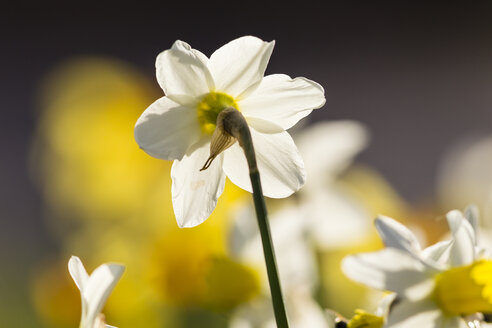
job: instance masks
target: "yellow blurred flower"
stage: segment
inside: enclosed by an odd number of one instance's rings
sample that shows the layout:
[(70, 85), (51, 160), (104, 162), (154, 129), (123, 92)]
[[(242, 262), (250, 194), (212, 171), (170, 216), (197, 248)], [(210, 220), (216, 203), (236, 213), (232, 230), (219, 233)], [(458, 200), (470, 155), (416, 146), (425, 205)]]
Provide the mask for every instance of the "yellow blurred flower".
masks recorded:
[(162, 240), (155, 247), (150, 263), (151, 267), (148, 271), (153, 284), (159, 287), (164, 302), (178, 306), (199, 306), (219, 311), (231, 309), (237, 305), (248, 300), (259, 292), (259, 279), (255, 271), (241, 264), (230, 259), (226, 254), (223, 241), (223, 235), (219, 230), (204, 223), (192, 230), (181, 230), (177, 228), (170, 231), (162, 236)]
[(57, 211), (67, 211), (73, 215), (98, 220), (117, 219), (140, 210), (145, 196), (156, 184), (156, 176), (166, 176), (160, 172), (167, 170), (167, 163), (149, 158), (140, 152), (133, 139), (133, 122), (139, 116), (141, 109), (150, 103), (155, 96), (155, 91), (141, 75), (126, 65), (116, 61), (93, 58), (81, 58), (67, 63), (52, 74), (45, 82), (42, 97), (39, 126), (35, 142), (33, 167), (40, 176), (44, 195), (51, 208)]
[(48, 327), (59, 328), (63, 328), (76, 327), (81, 315), (80, 300), (80, 295), (76, 287), (70, 277), (66, 269), (66, 261), (59, 261), (51, 259), (47, 259), (37, 265), (35, 277), (33, 277), (31, 289), (33, 305), (40, 315), (42, 320)]

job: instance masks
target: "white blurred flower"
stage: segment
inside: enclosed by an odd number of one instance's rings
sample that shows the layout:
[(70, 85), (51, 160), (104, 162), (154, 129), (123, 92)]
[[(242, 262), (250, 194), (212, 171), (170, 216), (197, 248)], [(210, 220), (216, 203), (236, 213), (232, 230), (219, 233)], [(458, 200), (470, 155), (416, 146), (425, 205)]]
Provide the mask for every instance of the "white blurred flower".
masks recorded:
[(449, 206), (453, 208), (462, 208), (468, 204), (473, 203), (477, 205), (483, 218), (482, 226), (492, 230), (492, 136), (484, 138), (464, 140), (450, 148), (444, 155), (438, 170), (438, 198), (443, 206)]
[(474, 218), (467, 211), (467, 218), (460, 211), (454, 210), (446, 215), (452, 235), (452, 240), (441, 242), (422, 250), (415, 236), (402, 225), (389, 218), (381, 217), (377, 219), (376, 225), (384, 242), (387, 247), (382, 251), (348, 256), (342, 262), (343, 271), (352, 279), (377, 289), (396, 292), (398, 300), (389, 313), (387, 325), (394, 328), (468, 327), (468, 323), (480, 317), (480, 312), (492, 312), (492, 298), (490, 292), (492, 288), (492, 261), (482, 258), (484, 253), (476, 244), (476, 232), (472, 226)]
[(337, 121), (318, 122), (301, 131), (294, 136), (295, 141), (304, 159), (307, 171), (312, 180), (303, 190), (303, 192), (308, 192), (312, 190), (315, 194), (319, 188), (324, 188), (332, 182), (347, 168), (351, 165), (355, 156), (367, 146), (369, 137), (366, 127), (362, 124), (358, 122), (349, 120), (341, 120)]
[[(289, 326), (293, 328), (334, 328), (334, 320), (327, 315), (311, 296), (304, 293), (301, 293), (285, 299), (286, 308), (289, 315)], [(271, 305), (271, 301), (267, 298), (259, 298), (248, 304), (239, 308), (233, 315), (228, 326), (230, 328), (275, 328), (277, 327)]]
[(125, 267), (118, 264), (104, 264), (95, 269), (93, 273), (89, 276), (82, 263), (78, 257), (72, 256), (69, 261), (68, 266), (69, 271), (75, 283), (79, 289), (81, 294), (82, 313), (80, 325), (80, 328), (93, 328), (114, 327), (105, 324), (104, 317), (101, 312), (107, 299), (124, 272)]
[(278, 74), (263, 76), (275, 42), (265, 42), (255, 37), (246, 36), (234, 40), (215, 51), (209, 58), (183, 41), (176, 41), (172, 48), (161, 53), (156, 59), (157, 79), (166, 95), (149, 106), (138, 120), (135, 127), (135, 138), (140, 147), (153, 157), (174, 161), (171, 173), (173, 182), (172, 189), (174, 210), (179, 227), (192, 227), (201, 223), (211, 214), (223, 190), (226, 176), (236, 185), (251, 192), (251, 186), (246, 160), (237, 142), (217, 155), (206, 171), (200, 171), (209, 157), (211, 136), (215, 132), (217, 115), (225, 108), (232, 107), (242, 112), (250, 127), (265, 197), (281, 198), (289, 196), (303, 185), (305, 179), (304, 164), (291, 137), (285, 130), (290, 128), (314, 109), (321, 107), (325, 103), (324, 90), (319, 84), (304, 78), (291, 79), (288, 75)]
[[(319, 280), (317, 275), (318, 269), (313, 249), (306, 239), (306, 228), (295, 207), (288, 207), (277, 212), (270, 220), (273, 244), (274, 244), (282, 289), (291, 327), (295, 328), (306, 327), (323, 328), (328, 327), (323, 311), (313, 298), (312, 295)], [(243, 263), (256, 268), (262, 273), (262, 277), (264, 292), (261, 296), (237, 309), (234, 314), (230, 324), (230, 328), (276, 327), (275, 321), (270, 301), (267, 296), (269, 294), (267, 275), (263, 265), (264, 261), (259, 232), (254, 219), (252, 211), (244, 210), (236, 220), (229, 238), (232, 255)]]
[(298, 204), (300, 209), (299, 219), (305, 222), (306, 229), (317, 245), (323, 249), (329, 249), (352, 246), (363, 241), (367, 237), (371, 227), (368, 213), (365, 207), (337, 183), (340, 174), (350, 166), (355, 156), (366, 147), (369, 138), (366, 128), (356, 121), (342, 120), (338, 121), (316, 123), (293, 137), (306, 164), (306, 170), (309, 178), (305, 186), (299, 194), (300, 200)]
[[(356, 155), (367, 144), (367, 130), (360, 124), (353, 121), (318, 122), (304, 130), (294, 134), (294, 138), (305, 161), (309, 180), (294, 200), (274, 211), (270, 218), (272, 237), (276, 254), (281, 284), (290, 322), (292, 327), (331, 327), (332, 322), (326, 319), (322, 310), (313, 297), (314, 293), (319, 286), (317, 250), (352, 246), (363, 241), (370, 228), (368, 216), (361, 205), (335, 184), (339, 175), (349, 166)], [(262, 271), (264, 295), (268, 295), (267, 275), (263, 267), (264, 260), (261, 248), (261, 240), (252, 207), (239, 209), (232, 227), (229, 239), (231, 254), (243, 262)], [(266, 296), (241, 307), (235, 314), (231, 326), (235, 328), (248, 327), (268, 327), (275, 324), (270, 302)], [(317, 324), (306, 324), (309, 322), (317, 322)]]
[[(270, 219), (272, 239), (276, 255), (276, 259), (279, 269), (280, 280), (283, 291), (296, 290), (313, 290), (318, 282), (318, 269), (313, 247), (309, 243), (306, 238), (306, 227), (296, 207), (287, 207), (275, 213)], [(229, 247), (232, 256), (252, 267), (259, 268), (262, 273), (263, 285), (266, 293), (268, 289), (268, 279), (264, 265), (261, 239), (252, 208), (248, 208), (238, 214), (229, 236)]]

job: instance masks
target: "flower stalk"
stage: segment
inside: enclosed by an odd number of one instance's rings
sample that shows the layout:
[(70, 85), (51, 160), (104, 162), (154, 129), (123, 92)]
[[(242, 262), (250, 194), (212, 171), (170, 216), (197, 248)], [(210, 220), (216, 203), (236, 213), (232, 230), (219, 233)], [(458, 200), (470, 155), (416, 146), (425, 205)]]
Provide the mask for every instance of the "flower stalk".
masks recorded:
[(276, 322), (278, 328), (288, 328), (288, 322), (282, 294), (271, 234), (267, 216), (267, 212), (260, 179), (252, 138), (248, 125), (244, 117), (239, 111), (231, 107), (229, 107), (220, 112), (217, 118), (217, 126), (222, 128), (224, 132), (230, 135), (236, 139), (243, 150), (247, 160), (253, 192), (253, 197), (263, 248), (274, 311)]

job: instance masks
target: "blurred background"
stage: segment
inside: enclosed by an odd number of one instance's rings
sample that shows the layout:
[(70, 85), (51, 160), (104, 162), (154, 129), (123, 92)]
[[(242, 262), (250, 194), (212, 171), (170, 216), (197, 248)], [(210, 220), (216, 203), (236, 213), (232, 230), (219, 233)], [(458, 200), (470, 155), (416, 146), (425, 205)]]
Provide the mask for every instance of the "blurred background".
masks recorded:
[[(7, 4), (0, 13), (0, 111), (0, 137), (0, 327), (75, 327), (80, 314), (80, 296), (66, 269), (70, 255), (79, 255), (90, 272), (103, 262), (116, 261), (126, 264), (128, 268), (104, 310), (109, 324), (121, 327), (195, 327), (268, 327), (248, 321), (248, 310), (264, 307), (261, 301), (266, 294), (261, 262), (251, 256), (256, 233), (241, 225), (244, 217), (255, 223), (250, 211), (250, 195), (229, 184), (212, 217), (196, 229), (178, 230), (172, 210), (169, 172), (171, 163), (154, 159), (139, 150), (133, 138), (133, 127), (140, 114), (162, 94), (155, 79), (155, 57), (179, 38), (207, 55), (234, 38), (249, 34), (277, 42), (266, 72), (308, 77), (325, 87), (327, 103), (291, 131), (306, 159), (317, 151), (331, 155), (307, 173), (312, 177), (323, 177), (323, 185), (310, 187), (310, 177), (302, 194), (283, 201), (268, 201), (273, 222), (292, 216), (304, 219), (294, 235), (304, 253), (289, 262), (310, 258), (307, 272), (294, 272), (295, 279), (285, 278), (293, 314), (313, 300), (320, 309), (331, 308), (349, 317), (355, 308), (374, 306), (377, 296), (347, 281), (338, 270), (338, 263), (345, 253), (380, 248), (371, 221), (379, 213), (392, 216), (413, 227), (425, 244), (437, 240), (444, 231), (444, 213), (474, 201), (479, 206), (485, 228), (492, 222), (492, 91), (492, 3), (485, 1), (442, 3), (406, 1), (327, 1), (320, 5), (305, 3), (274, 3), (132, 4), (108, 3), (76, 8)], [(325, 236), (315, 232), (319, 225), (327, 225)], [(350, 243), (335, 241), (342, 231)], [(351, 217), (350, 223), (341, 224), (339, 218)], [(278, 231), (279, 245), (284, 236)]]

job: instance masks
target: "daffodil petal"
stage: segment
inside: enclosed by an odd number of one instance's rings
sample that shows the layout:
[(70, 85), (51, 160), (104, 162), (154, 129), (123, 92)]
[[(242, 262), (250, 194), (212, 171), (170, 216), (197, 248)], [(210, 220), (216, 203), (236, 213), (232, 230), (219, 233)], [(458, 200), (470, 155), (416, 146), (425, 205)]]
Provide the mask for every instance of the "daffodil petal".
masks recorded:
[(466, 220), (461, 212), (457, 210), (454, 210), (447, 213), (446, 217), (453, 237), (453, 242), (450, 249), (450, 264), (453, 266), (459, 266), (471, 264), (475, 258), (475, 253), (476, 237), (473, 229), (468, 220)]
[(417, 239), (413, 233), (407, 228), (402, 224), (391, 218), (385, 216), (379, 215), (375, 221), (375, 225), (386, 247), (391, 247), (406, 251), (413, 255), (418, 256), (421, 251), (420, 245)]
[(272, 122), (263, 119), (251, 117), (247, 118), (245, 118), (249, 126), (254, 126), (255, 130), (262, 133), (266, 133), (268, 134), (275, 133), (279, 133), (285, 131), (285, 129), (279, 126)]
[(75, 256), (72, 256), (69, 261), (68, 266), (69, 272), (73, 279), (79, 290), (83, 290), (89, 278), (89, 276), (86, 270), (79, 257)]
[[(262, 133), (251, 127), (250, 129), (255, 149), (257, 162), (263, 190), (265, 196), (273, 198), (281, 198), (288, 197), (303, 186), (305, 179), (304, 163), (290, 135), (286, 132), (274, 133), (268, 134)], [(247, 163), (243, 151), (237, 143), (224, 152), (224, 163), (223, 167), (226, 174), (233, 183), (245, 190), (252, 192), (252, 190)]]
[(102, 309), (107, 299), (124, 272), (125, 267), (118, 264), (103, 264), (94, 270), (94, 271), (90, 276), (82, 292), (82, 297), (83, 301), (86, 305), (87, 311), (85, 316), (83, 316), (81, 326), (84, 328), (91, 328)]
[(286, 130), (296, 124), (299, 120), (310, 114), (312, 110), (322, 107), (325, 103), (324, 90), (318, 83), (301, 77), (293, 79), (287, 75), (281, 74), (275, 74), (264, 77), (258, 87), (247, 97), (239, 101), (238, 104), (245, 117), (252, 117), (261, 118), (273, 122)]
[(154, 157), (167, 160), (181, 159), (187, 151), (189, 147), (199, 140), (201, 132), (196, 113), (196, 109), (180, 105), (171, 100), (167, 97), (162, 97), (148, 107), (136, 122), (134, 133), (136, 142), (145, 152)]
[(329, 328), (334, 328), (333, 324), (327, 320), (325, 312), (311, 295), (301, 292), (296, 293), (292, 293), (291, 297), (287, 301), (286, 305), (290, 316), (291, 326), (294, 327)]
[(176, 216), (177, 222), (180, 227), (193, 227), (200, 224), (208, 218), (216, 206), (218, 198), (222, 194), (225, 183), (225, 175), (222, 170), (223, 155), (221, 154), (215, 158), (209, 168), (203, 171), (200, 171), (209, 156), (210, 150), (210, 142), (199, 142), (194, 149), (190, 150), (180, 161), (176, 160), (173, 164), (171, 171), (172, 183), (172, 195), (174, 212)]
[(171, 49), (166, 50), (159, 54), (156, 60), (156, 69), (157, 79), (159, 84), (167, 96), (171, 98), (175, 95), (179, 97), (185, 95), (194, 97), (198, 97), (207, 93), (215, 87), (212, 76), (207, 66), (207, 57), (196, 49), (192, 49), (190, 45), (182, 41), (178, 40), (173, 45)]
[(383, 298), (379, 301), (375, 315), (385, 318), (386, 318), (391, 309), (391, 307), (394, 303), (394, 302), (397, 298), (397, 294), (395, 293), (390, 293), (390, 294), (383, 296)]
[(428, 299), (412, 302), (402, 300), (394, 306), (391, 310), (387, 320), (387, 326), (397, 328), (413, 328), (417, 327), (422, 328), (438, 328), (459, 327), (463, 326), (445, 325), (447, 323), (454, 323), (454, 320), (450, 320), (444, 316), (442, 312), (432, 300)]
[(407, 253), (397, 249), (387, 248), (377, 252), (359, 254), (345, 257), (342, 262), (342, 270), (348, 277), (355, 281), (380, 290), (393, 291), (403, 295), (407, 295), (410, 289), (423, 283), (429, 278), (424, 265), (419, 261)]
[(480, 220), (479, 210), (477, 206), (475, 205), (471, 205), (467, 206), (464, 212), (464, 215), (472, 227), (474, 231), (475, 235), (476, 235), (479, 229), (478, 227), (479, 225), (479, 218)]
[(450, 247), (453, 241), (445, 240), (446, 241), (441, 241), (424, 249), (421, 254), (421, 256), (424, 260), (432, 262), (444, 269), (444, 265), (445, 267), (449, 261), (450, 251)]
[(217, 91), (224, 92), (237, 98), (244, 98), (257, 87), (264, 75), (265, 70), (274, 47), (274, 42), (266, 42), (256, 37), (250, 36), (246, 36), (234, 40), (226, 44), (217, 50), (211, 55), (208, 66), (216, 84)]

